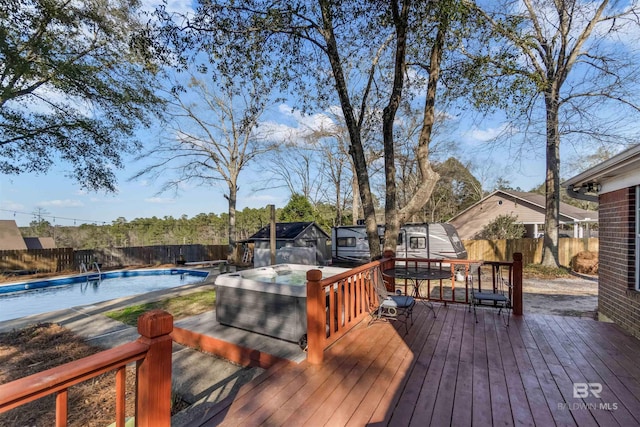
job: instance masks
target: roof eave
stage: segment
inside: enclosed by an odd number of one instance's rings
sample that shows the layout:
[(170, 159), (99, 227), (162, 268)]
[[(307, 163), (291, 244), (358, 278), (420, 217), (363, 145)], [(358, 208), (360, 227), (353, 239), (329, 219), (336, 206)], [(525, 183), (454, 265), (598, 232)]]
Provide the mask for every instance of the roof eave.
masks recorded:
[(640, 144), (639, 144), (607, 160), (565, 181), (562, 185), (568, 188), (570, 185), (573, 189), (592, 183), (590, 184), (600, 183), (603, 178), (633, 163), (640, 161)]

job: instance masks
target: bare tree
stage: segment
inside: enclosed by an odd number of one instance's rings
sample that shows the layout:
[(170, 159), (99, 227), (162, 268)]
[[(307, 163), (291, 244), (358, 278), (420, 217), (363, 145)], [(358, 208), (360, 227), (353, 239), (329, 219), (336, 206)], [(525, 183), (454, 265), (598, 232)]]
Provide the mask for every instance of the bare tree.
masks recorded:
[(280, 182), (282, 187), (286, 187), (290, 194), (299, 194), (303, 196), (314, 205), (321, 201), (324, 184), (323, 180), (324, 176), (320, 171), (320, 164), (321, 162), (319, 148), (314, 145), (306, 144), (300, 146), (293, 144), (289, 144), (286, 146), (282, 146), (278, 151), (271, 153), (268, 168), (272, 174), (269, 180), (270, 186), (277, 186)]
[[(353, 204), (357, 205), (355, 195), (351, 194), (352, 187), (348, 185), (344, 186), (342, 182), (356, 180), (356, 175), (353, 169), (353, 163), (348, 153), (348, 134), (346, 129), (342, 126), (338, 126), (321, 140), (326, 142), (320, 146), (320, 150), (322, 161), (321, 170), (325, 177), (332, 185), (331, 189), (325, 195), (326, 200), (330, 201), (333, 194), (333, 202), (336, 208), (336, 214), (334, 224), (337, 226), (344, 224), (344, 213), (347, 206), (347, 201), (351, 200)], [(357, 218), (357, 211), (353, 219), (355, 222)]]
[(474, 71), (483, 70), (473, 84), (480, 103), (483, 97), (495, 97), (497, 85), (508, 90), (500, 93), (506, 98), (513, 96), (508, 113), (511, 123), (509, 129), (511, 141), (514, 133), (524, 133), (524, 143), (520, 149), (529, 150), (544, 145), (546, 156), (546, 175), (545, 182), (546, 204), (545, 232), (542, 264), (549, 266), (558, 266), (558, 235), (560, 192), (560, 140), (581, 144), (597, 142), (609, 144), (627, 140), (638, 134), (630, 125), (630, 114), (636, 115), (640, 110), (637, 98), (637, 41), (632, 33), (637, 30), (639, 9), (635, 3), (601, 0), (597, 2), (536, 0), (523, 0), (518, 2), (506, 1), (487, 4), (485, 9), (478, 9), (478, 16), (482, 17), (491, 30), (487, 37), (468, 47), (467, 53), (475, 58)]
[[(263, 75), (284, 86), (293, 87), (304, 107), (322, 107), (338, 102), (349, 137), (349, 150), (357, 177), (357, 188), (362, 205), (372, 258), (379, 258), (382, 252), (377, 235), (377, 218), (367, 153), (370, 149), (364, 133), (372, 110), (379, 104), (387, 104), (380, 114), (384, 146), (386, 246), (395, 249), (398, 225), (420, 210), (428, 199), (438, 178), (429, 163), (429, 147), (435, 116), (435, 104), (444, 53), (451, 47), (449, 43), (456, 34), (456, 25), (467, 6), (460, 0), (430, 2), (403, 0), (365, 2), (326, 0), (245, 0), (241, 2), (218, 1), (202, 2), (195, 16), (183, 20), (181, 25), (162, 30), (170, 34), (182, 33), (192, 49), (201, 49), (216, 57), (232, 57), (231, 52), (248, 59)], [(420, 178), (416, 193), (401, 210), (397, 212), (393, 129), (397, 109), (404, 96), (408, 57), (415, 68), (428, 76), (423, 118), (416, 154)], [(175, 20), (167, 19), (169, 28)]]
[[(458, 44), (460, 39), (469, 33), (464, 24), (469, 17), (469, 5), (463, 1), (449, 0), (434, 2), (415, 2), (406, 0), (390, 2), (391, 20), (395, 33), (393, 79), (389, 96), (383, 114), (383, 130), (386, 186), (385, 199), (385, 249), (394, 250), (400, 225), (421, 212), (425, 204), (429, 200), (440, 177), (431, 165), (430, 152), (437, 120), (436, 103), (462, 95), (456, 89), (457, 83), (456, 79), (447, 78), (449, 84), (443, 91), (440, 87), (444, 77), (444, 65), (449, 63), (448, 53)], [(410, 67), (417, 74), (421, 75), (425, 83), (426, 92), (415, 152), (415, 159), (419, 178), (413, 194), (400, 209), (397, 205), (397, 191), (395, 152), (396, 143), (394, 135), (396, 116), (404, 96), (403, 92), (406, 88), (406, 76)], [(456, 69), (460, 64), (450, 65)]]
[[(349, 153), (349, 134), (342, 116), (331, 111), (321, 113), (322, 119), (314, 121), (299, 120), (296, 127), (292, 130), (278, 150), (270, 153), (271, 175), (268, 179), (269, 187), (280, 184), (288, 189), (291, 194), (298, 193), (304, 195), (315, 207), (324, 202), (335, 206), (336, 214), (333, 225), (343, 225), (345, 218), (345, 210), (351, 207), (353, 225), (360, 217), (357, 177), (353, 160)], [(381, 169), (371, 166), (376, 160), (381, 158), (380, 150), (373, 149), (372, 138), (368, 138), (369, 142), (366, 156), (371, 178), (379, 174)], [(373, 130), (363, 128), (363, 134), (373, 133)], [(347, 181), (351, 185), (344, 185)]]
[(239, 176), (248, 164), (258, 156), (274, 149), (276, 145), (270, 141), (269, 135), (261, 135), (257, 130), (258, 122), (266, 107), (268, 90), (254, 82), (222, 77), (222, 83), (216, 87), (192, 75), (186, 87), (179, 86), (168, 92), (168, 102), (170, 107), (167, 112), (170, 118), (166, 125), (166, 136), (141, 157), (152, 160), (152, 164), (137, 173), (132, 179), (147, 176), (166, 181), (161, 191), (178, 190), (183, 183), (209, 184), (223, 182), (227, 190), (229, 221), (229, 260), (233, 259), (236, 242), (236, 208)]
[[(403, 102), (396, 121), (394, 133), (396, 151), (398, 204), (399, 208), (405, 206), (413, 196), (420, 184), (421, 178), (415, 151), (422, 126), (422, 114), (419, 106), (414, 106), (407, 102)], [(441, 163), (449, 157), (456, 155), (458, 148), (453, 141), (443, 138), (454, 130), (446, 114), (440, 112), (436, 114), (430, 145), (429, 156), (431, 161)], [(417, 217), (422, 215), (415, 213), (410, 221), (418, 221)]]

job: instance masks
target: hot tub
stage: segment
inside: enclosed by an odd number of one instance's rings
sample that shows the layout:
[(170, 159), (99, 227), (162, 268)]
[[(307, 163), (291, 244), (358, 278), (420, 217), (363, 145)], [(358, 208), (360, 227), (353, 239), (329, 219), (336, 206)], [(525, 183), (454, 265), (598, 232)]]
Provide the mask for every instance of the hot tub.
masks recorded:
[(307, 331), (306, 304), (306, 272), (313, 269), (322, 271), (324, 279), (349, 270), (345, 268), (291, 264), (280, 264), (272, 266), (256, 268), (233, 273), (221, 274), (215, 279), (216, 291), (216, 319), (221, 324), (239, 328), (293, 342), (297, 342)]

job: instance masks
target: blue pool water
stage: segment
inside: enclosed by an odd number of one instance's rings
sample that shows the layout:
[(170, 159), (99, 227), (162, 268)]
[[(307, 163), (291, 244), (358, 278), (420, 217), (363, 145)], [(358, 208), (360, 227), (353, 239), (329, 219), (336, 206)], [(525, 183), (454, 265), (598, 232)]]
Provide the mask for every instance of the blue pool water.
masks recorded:
[(204, 271), (173, 269), (162, 269), (160, 270), (131, 270), (102, 273), (102, 280), (87, 283), (86, 277), (76, 276), (56, 279), (24, 282), (0, 286), (0, 321), (8, 320), (36, 314), (78, 306), (92, 304), (117, 298), (145, 293), (203, 281), (208, 273)]

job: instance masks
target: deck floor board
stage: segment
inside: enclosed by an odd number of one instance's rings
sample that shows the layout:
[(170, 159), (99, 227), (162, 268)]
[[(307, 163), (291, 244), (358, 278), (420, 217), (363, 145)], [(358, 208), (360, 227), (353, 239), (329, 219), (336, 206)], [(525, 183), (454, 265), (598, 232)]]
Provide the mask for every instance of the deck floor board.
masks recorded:
[[(640, 351), (640, 341), (627, 334), (615, 325), (584, 319), (532, 314), (511, 318), (509, 327), (505, 325), (504, 316), (491, 309), (478, 309), (478, 323), (466, 306), (435, 305), (436, 319), (427, 307), (419, 303), (414, 311), (414, 323), (406, 333), (404, 324), (391, 322), (364, 322), (326, 351), (324, 365), (314, 366), (307, 363), (280, 365), (267, 371), (219, 405), (208, 420), (201, 420), (192, 426), (238, 425), (373, 426), (477, 425), (556, 426), (640, 425), (640, 364), (635, 362)], [(601, 396), (574, 397), (574, 383), (602, 383)]]

